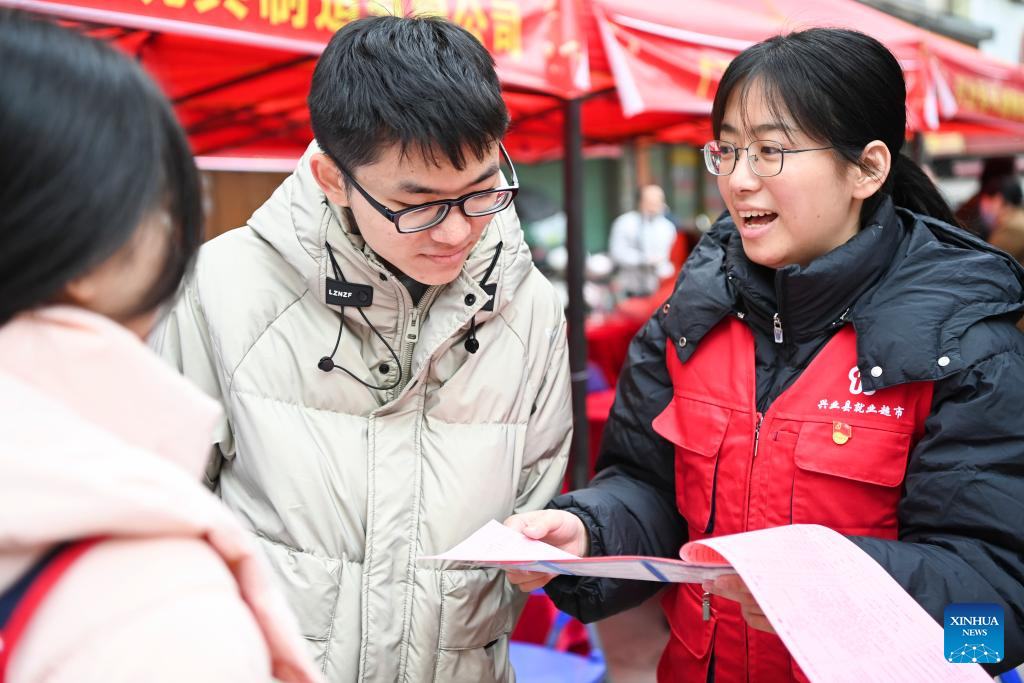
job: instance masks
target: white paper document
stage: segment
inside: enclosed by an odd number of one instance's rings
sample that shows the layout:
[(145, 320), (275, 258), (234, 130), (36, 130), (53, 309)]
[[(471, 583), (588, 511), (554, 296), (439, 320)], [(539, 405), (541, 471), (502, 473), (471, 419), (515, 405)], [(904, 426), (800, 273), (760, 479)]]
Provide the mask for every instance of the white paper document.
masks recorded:
[(881, 566), (844, 536), (826, 527), (814, 525), (791, 525), (686, 543), (680, 551), (681, 560), (630, 556), (581, 558), (525, 536), (493, 520), (448, 552), (420, 559), (454, 561), (472, 565), (585, 576), (696, 583), (725, 574), (739, 574), (800, 667), (813, 683), (905, 683), (912, 680), (933, 683), (991, 683), (992, 679), (978, 664), (952, 664), (945, 658), (943, 630)]
[(456, 561), (478, 566), (487, 566), (581, 576), (590, 576), (681, 583), (696, 583), (735, 571), (720, 562), (695, 563), (690, 561), (638, 556), (579, 557), (539, 541), (529, 539), (520, 533), (492, 520), (464, 541), (445, 553), (420, 559)]

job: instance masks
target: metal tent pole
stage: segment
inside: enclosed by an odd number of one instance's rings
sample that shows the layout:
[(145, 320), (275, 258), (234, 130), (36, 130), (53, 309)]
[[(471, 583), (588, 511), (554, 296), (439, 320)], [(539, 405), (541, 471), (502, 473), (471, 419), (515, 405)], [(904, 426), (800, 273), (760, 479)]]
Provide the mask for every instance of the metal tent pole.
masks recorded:
[(585, 251), (583, 227), (582, 182), (582, 99), (571, 99), (564, 103), (564, 199), (566, 219), (567, 285), (569, 299), (567, 318), (574, 429), (570, 453), (571, 483), (574, 489), (585, 486), (589, 478), (589, 445), (586, 406), (587, 373), (586, 368), (586, 342), (584, 332), (585, 304), (583, 298)]

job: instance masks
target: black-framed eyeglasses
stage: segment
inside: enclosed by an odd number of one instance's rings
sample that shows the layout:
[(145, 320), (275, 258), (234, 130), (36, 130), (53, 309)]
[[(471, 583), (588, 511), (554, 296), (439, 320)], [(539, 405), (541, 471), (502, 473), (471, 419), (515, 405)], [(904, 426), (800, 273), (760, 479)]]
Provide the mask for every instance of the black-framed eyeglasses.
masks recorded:
[(405, 234), (419, 232), (433, 227), (443, 222), (453, 207), (458, 207), (466, 217), (478, 217), (499, 213), (511, 204), (519, 189), (519, 185), (514, 166), (503, 145), (499, 141), (499, 150), (511, 173), (511, 185), (504, 187), (468, 193), (455, 199), (434, 201), (409, 207), (398, 211), (393, 211), (372, 197), (355, 179), (352, 174), (338, 164), (338, 167), (347, 179), (375, 210), (394, 224), (398, 232)]
[(740, 150), (746, 152), (748, 165), (753, 173), (760, 177), (770, 177), (778, 175), (782, 171), (785, 155), (813, 151), (832, 149), (832, 146), (798, 149), (787, 149), (780, 143), (768, 140), (755, 140), (745, 147), (739, 147), (734, 144), (718, 140), (711, 140), (702, 149), (706, 168), (712, 174), (718, 176), (727, 176), (735, 170)]

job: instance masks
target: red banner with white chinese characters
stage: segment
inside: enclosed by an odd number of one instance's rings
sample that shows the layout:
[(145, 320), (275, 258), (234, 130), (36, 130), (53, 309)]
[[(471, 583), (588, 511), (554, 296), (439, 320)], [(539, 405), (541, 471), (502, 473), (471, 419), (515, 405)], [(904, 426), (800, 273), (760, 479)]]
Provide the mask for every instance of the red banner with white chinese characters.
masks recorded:
[(584, 0), (58, 0), (0, 0), (1, 5), (10, 5), (70, 19), (251, 45), (292, 52), (318, 54), (337, 30), (358, 18), (376, 15), (429, 15), (446, 17), (474, 34), (494, 56), (502, 82), (508, 86), (562, 96), (572, 96), (588, 92), (590, 85), (585, 42), (579, 23), (579, 4)]
[(720, 0), (698, 3), (637, 3), (632, 0), (591, 0), (604, 52), (618, 88), (624, 114), (630, 116), (648, 112), (671, 112), (708, 115), (718, 82), (732, 58), (747, 47), (770, 36), (816, 26), (845, 27), (863, 31), (885, 44), (902, 64), (908, 91), (908, 127), (911, 131), (972, 129), (979, 124), (1017, 128), (1024, 122), (1024, 70), (1019, 66), (998, 61), (971, 47), (930, 32), (852, 0), (772, 0)]

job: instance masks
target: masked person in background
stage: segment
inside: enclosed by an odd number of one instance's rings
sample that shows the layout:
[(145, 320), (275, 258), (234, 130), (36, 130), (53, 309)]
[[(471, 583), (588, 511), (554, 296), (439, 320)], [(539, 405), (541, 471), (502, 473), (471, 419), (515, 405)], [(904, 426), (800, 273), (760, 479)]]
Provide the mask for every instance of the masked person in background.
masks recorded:
[(960, 225), (966, 230), (987, 240), (992, 226), (986, 223), (985, 219), (980, 210), (980, 201), (984, 191), (990, 192), (1001, 177), (1015, 175), (1015, 157), (1011, 156), (985, 158), (982, 163), (982, 168), (979, 180), (979, 189), (957, 208), (955, 215)]
[(188, 144), (166, 99), (138, 66), (106, 45), (25, 15), (0, 10), (0, 201), (0, 501), (0, 679), (8, 683), (249, 682), (277, 679), (299, 683), (319, 681), (283, 599), (272, 587), (264, 559), (241, 525), (199, 481), (218, 409), (212, 401), (163, 364), (143, 342), (162, 303), (171, 298), (192, 261), (201, 235), (200, 190)]
[(978, 204), (980, 216), (989, 228), (989, 243), (1013, 256), (1019, 263), (1024, 263), (1024, 196), (1017, 176), (1003, 176), (995, 179), (982, 188)]
[[(1024, 339), (1014, 326), (1024, 307), (1024, 271), (1013, 259), (959, 228), (936, 188), (913, 161), (902, 154), (906, 125), (906, 88), (899, 63), (880, 42), (860, 32), (814, 28), (768, 39), (738, 54), (722, 76), (712, 110), (713, 139), (702, 151), (728, 209), (686, 262), (674, 294), (632, 341), (591, 485), (553, 500), (552, 510), (515, 516), (507, 524), (578, 554), (677, 556), (682, 542), (789, 524), (820, 524), (844, 534), (882, 567), (938, 622), (950, 603), (998, 603), (1005, 609), (1005, 658), (985, 668), (996, 674), (1024, 661), (1024, 423), (1018, 411), (1024, 397)], [(778, 683), (807, 680), (740, 578), (732, 574), (706, 584), (673, 584), (662, 599), (672, 633), (659, 665), (658, 680)], [(661, 588), (661, 584), (510, 572), (510, 579), (526, 591), (543, 585), (560, 608), (588, 622), (629, 607)]]
[(350, 23), (336, 33), (316, 66), (309, 101), (315, 139), (296, 170), (247, 223), (202, 247), (195, 273), (156, 341), (163, 354), (225, 406), (227, 418), (217, 432), (210, 477), (223, 499), (252, 528), (286, 589), (318, 666), (334, 681), (509, 681), (508, 636), (525, 599), (495, 569), (462, 569), (420, 562), (419, 557), (444, 552), (488, 521), (543, 506), (560, 489), (570, 440), (571, 414), (564, 318), (555, 290), (534, 267), (511, 202), (519, 185), (501, 142), (509, 121), (491, 56), (469, 32), (438, 18), (371, 17)]

